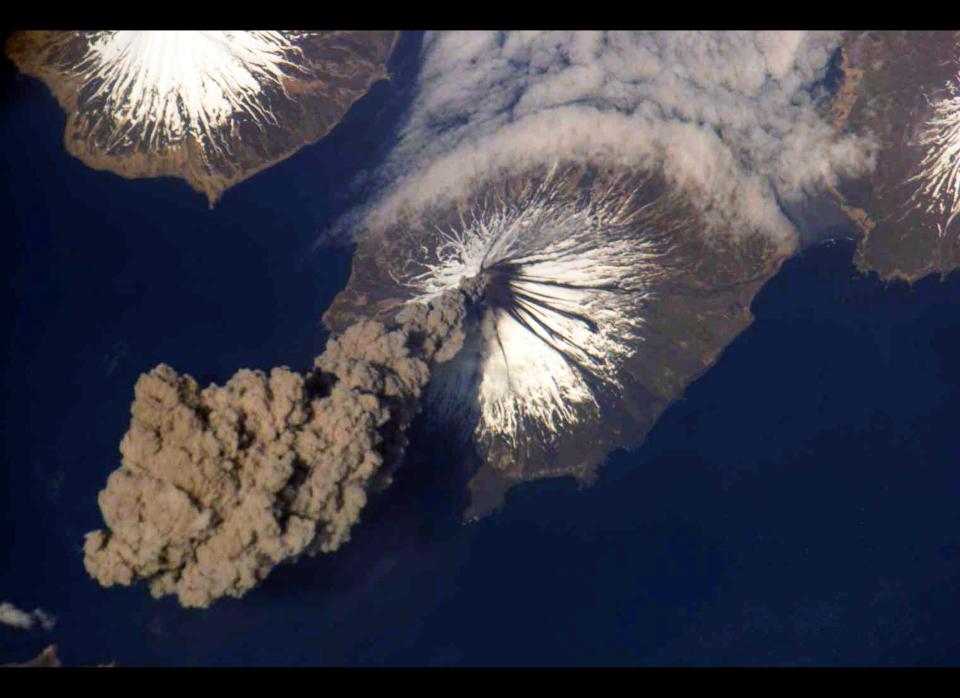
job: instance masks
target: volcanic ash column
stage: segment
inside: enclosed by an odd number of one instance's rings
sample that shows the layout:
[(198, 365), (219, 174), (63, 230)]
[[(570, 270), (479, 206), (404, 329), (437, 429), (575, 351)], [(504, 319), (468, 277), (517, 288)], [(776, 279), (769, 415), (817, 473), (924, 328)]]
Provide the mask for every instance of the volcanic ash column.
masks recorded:
[(175, 593), (183, 606), (206, 607), (224, 595), (239, 597), (257, 585), (278, 563), (339, 548), (346, 541), (366, 502), (369, 487), (387, 482), (407, 443), (404, 434), (419, 409), (420, 396), (434, 365), (448, 360), (462, 347), (466, 297), (472, 292), (468, 284), (433, 297), (429, 303), (412, 303), (399, 312), (390, 326), (371, 320), (358, 322), (331, 340), (307, 376), (277, 367), (268, 374), (242, 369), (222, 387), (212, 385), (201, 391), (195, 381), (163, 364), (141, 376), (136, 385), (131, 425), (120, 446), (122, 466), (111, 474), (98, 500), (107, 528), (86, 535), (84, 563), (90, 575), (104, 586), (147, 581), (154, 597)]

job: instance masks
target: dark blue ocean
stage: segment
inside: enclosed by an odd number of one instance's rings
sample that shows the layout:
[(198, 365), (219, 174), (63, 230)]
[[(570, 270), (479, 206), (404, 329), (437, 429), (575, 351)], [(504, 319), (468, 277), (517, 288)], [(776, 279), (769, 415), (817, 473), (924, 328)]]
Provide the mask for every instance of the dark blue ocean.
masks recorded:
[(406, 36), (391, 62), (395, 80), (375, 86), (328, 138), (227, 192), (215, 211), (178, 179), (129, 181), (87, 168), (62, 150), (63, 113), (40, 82), (19, 77), (6, 59), (0, 73), (0, 223), (4, 275), (0, 505), (0, 599), (58, 615), (54, 631), (0, 629), (0, 662), (26, 659), (54, 641), (65, 664), (178, 665), (458, 665), (514, 664), (873, 665), (960, 665), (960, 276), (887, 285), (854, 272), (851, 241), (823, 242), (788, 262), (753, 302), (756, 323), (728, 347), (716, 365), (667, 412), (640, 449), (611, 455), (595, 486), (581, 490), (569, 480), (533, 483), (514, 490), (504, 511), (472, 525), (459, 524), (453, 456), (435, 451), (420, 425), (396, 484), (373, 502), (342, 552), (278, 568), (263, 586), (241, 600), (226, 600), (205, 611), (182, 610), (173, 599), (153, 600), (144, 587), (101, 589), (81, 565), (83, 533), (103, 525), (95, 498), (118, 461), (137, 375), (163, 361), (206, 382), (222, 382), (240, 367), (307, 366), (326, 341), (320, 316), (349, 278), (350, 249), (313, 246), (317, 237), (360, 195), (364, 177), (382, 158), (408, 98), (419, 38)]

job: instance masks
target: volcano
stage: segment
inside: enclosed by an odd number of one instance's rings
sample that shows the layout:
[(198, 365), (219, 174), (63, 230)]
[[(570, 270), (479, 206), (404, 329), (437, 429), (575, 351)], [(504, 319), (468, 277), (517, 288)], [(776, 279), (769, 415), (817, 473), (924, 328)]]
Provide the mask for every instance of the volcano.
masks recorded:
[(845, 207), (862, 232), (856, 256), (857, 266), (864, 271), (876, 271), (882, 278), (914, 281), (932, 273), (947, 274), (960, 265), (960, 63), (957, 59), (959, 46), (957, 32), (867, 31), (846, 33), (842, 46), (842, 83), (833, 103), (836, 124), (851, 133), (873, 135), (879, 144), (876, 167), (868, 174), (843, 182), (837, 192)]
[(388, 317), (407, 303), (425, 301), (462, 283), (480, 286), (465, 326), (466, 342), (456, 357), (435, 369), (428, 391), (428, 412), (444, 433), (456, 433), (468, 455), (471, 500), (464, 515), (473, 519), (499, 507), (507, 490), (518, 481), (569, 475), (588, 482), (609, 450), (639, 444), (662, 412), (751, 320), (749, 304), (757, 290), (777, 269), (786, 252), (769, 237), (754, 231), (717, 230), (687, 193), (675, 188), (656, 172), (571, 161), (558, 161), (480, 182), (456, 200), (403, 215), (394, 225), (367, 231), (360, 239), (350, 282), (324, 317), (334, 331), (362, 317)]
[(66, 113), (65, 147), (93, 169), (105, 169), (128, 178), (173, 176), (185, 179), (191, 187), (206, 195), (212, 208), (224, 191), (324, 136), (340, 121), (351, 105), (368, 91), (372, 84), (387, 77), (385, 64), (398, 38), (398, 31), (26, 31), (14, 33), (6, 43), (6, 53), (24, 73), (41, 79), (51, 90)]

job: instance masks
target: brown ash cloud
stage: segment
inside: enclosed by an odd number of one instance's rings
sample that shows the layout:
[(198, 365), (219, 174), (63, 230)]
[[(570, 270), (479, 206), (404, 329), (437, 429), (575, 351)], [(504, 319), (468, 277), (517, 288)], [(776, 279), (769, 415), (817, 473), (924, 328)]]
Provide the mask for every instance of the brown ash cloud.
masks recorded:
[(162, 364), (138, 379), (131, 411), (131, 425), (120, 446), (122, 465), (111, 474), (98, 499), (107, 528), (86, 534), (84, 563), (90, 575), (105, 587), (146, 581), (154, 598), (174, 593), (183, 606), (204, 607), (225, 596), (240, 597), (258, 585), (278, 563), (335, 550), (348, 541), (372, 488), (386, 485), (406, 446), (405, 433), (419, 409), (420, 396), (429, 379), (432, 367), (451, 358), (462, 345), (466, 289), (456, 289), (425, 304), (411, 304), (397, 314), (392, 324), (363, 319), (331, 339), (306, 376), (285, 368), (238, 371), (225, 385), (200, 388), (194, 379)]

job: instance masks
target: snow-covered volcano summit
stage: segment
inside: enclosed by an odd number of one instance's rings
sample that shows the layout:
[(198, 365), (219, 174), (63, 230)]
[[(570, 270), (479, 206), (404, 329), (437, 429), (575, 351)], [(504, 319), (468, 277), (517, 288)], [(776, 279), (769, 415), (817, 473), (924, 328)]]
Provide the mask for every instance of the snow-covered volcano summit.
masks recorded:
[(374, 82), (387, 77), (384, 65), (397, 39), (397, 32), (215, 31), (55, 31), (17, 33), (7, 42), (6, 51), (23, 72), (41, 78), (54, 93), (69, 116), (65, 139), (68, 150), (93, 168), (110, 170), (126, 177), (179, 176), (208, 196), (212, 205), (226, 189), (325, 135)]

